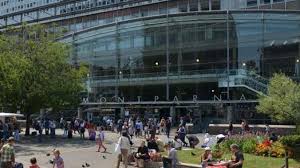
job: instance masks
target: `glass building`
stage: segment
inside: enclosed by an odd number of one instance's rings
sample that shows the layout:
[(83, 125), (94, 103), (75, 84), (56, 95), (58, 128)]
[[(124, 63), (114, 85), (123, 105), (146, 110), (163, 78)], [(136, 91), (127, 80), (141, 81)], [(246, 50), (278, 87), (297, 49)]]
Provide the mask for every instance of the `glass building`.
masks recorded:
[[(236, 121), (242, 118), (251, 119), (257, 119), (263, 117), (255, 112), (258, 94), (267, 94), (268, 81), (274, 72), (282, 72), (295, 79), (299, 79), (300, 41), (300, 2), (292, 0), (181, 0), (116, 1), (88, 1), (75, 2), (66, 5), (65, 2), (58, 2), (48, 7), (53, 11), (52, 16), (38, 15), (45, 8), (31, 9), (31, 13), (36, 13), (38, 20), (48, 26), (50, 30), (55, 30), (56, 26), (65, 28), (65, 35), (58, 40), (73, 45), (72, 53), (72, 63), (77, 64), (82, 62), (88, 63), (90, 72), (87, 76), (87, 89), (81, 109), (86, 112), (88, 117), (99, 115), (112, 115), (123, 116), (128, 113), (144, 117), (161, 116), (177, 116), (188, 114), (203, 122), (232, 120)], [(0, 16), (1, 25), (14, 25), (11, 20), (12, 14)], [(15, 20), (22, 18), (22, 13), (15, 16)], [(29, 23), (36, 23), (33, 18)]]

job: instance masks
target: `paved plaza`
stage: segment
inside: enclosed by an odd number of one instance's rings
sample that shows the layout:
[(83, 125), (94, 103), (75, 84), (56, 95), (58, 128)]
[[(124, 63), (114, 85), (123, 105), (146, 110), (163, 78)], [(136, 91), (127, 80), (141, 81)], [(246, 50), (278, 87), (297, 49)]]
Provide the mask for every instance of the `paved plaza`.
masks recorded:
[[(44, 135), (42, 143), (39, 143), (37, 137), (26, 137), (22, 136), (21, 142), (17, 143), (15, 148), (16, 150), (16, 161), (23, 163), (25, 168), (27, 168), (30, 164), (29, 160), (33, 157), (36, 157), (41, 168), (52, 168), (52, 166), (49, 162), (50, 159), (53, 159), (53, 156), (46, 156), (54, 149), (59, 149), (65, 162), (65, 168), (81, 168), (83, 164), (88, 163), (91, 168), (112, 168), (116, 167), (117, 159), (117, 155), (114, 151), (115, 143), (117, 142), (119, 135), (116, 133), (106, 132), (106, 145), (108, 148), (108, 153), (98, 153), (96, 143), (93, 141), (85, 140), (81, 140), (78, 134), (75, 134), (74, 139), (65, 139), (61, 137), (62, 133), (61, 129), (56, 131), (58, 135), (55, 139), (51, 139)], [(134, 138), (133, 141), (136, 148), (142, 139), (138, 139)], [(165, 142), (169, 141), (168, 140), (165, 135), (161, 135), (158, 137)], [(199, 135), (201, 142), (203, 136)]]

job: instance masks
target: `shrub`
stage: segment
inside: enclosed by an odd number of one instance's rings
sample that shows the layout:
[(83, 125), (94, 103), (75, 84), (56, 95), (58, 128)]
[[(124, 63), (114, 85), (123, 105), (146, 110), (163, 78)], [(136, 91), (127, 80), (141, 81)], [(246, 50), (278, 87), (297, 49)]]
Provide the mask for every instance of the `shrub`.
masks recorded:
[(255, 152), (256, 144), (256, 137), (254, 136), (248, 135), (246, 136), (233, 136), (229, 139), (222, 143), (220, 147), (222, 151), (230, 151), (230, 145), (233, 144), (237, 144), (243, 152), (248, 153), (253, 153)]
[(222, 150), (218, 144), (217, 144), (213, 146), (212, 149), (212, 153), (213, 159), (218, 159), (222, 158), (222, 157), (224, 153), (224, 151)]
[(256, 147), (256, 140), (252, 139), (249, 139), (245, 140), (242, 144), (242, 150), (244, 153), (248, 153), (250, 154), (255, 153)]
[(289, 136), (285, 136), (280, 139), (280, 141), (284, 146), (288, 147), (293, 148), (300, 144), (300, 135), (287, 135)]
[[(274, 157), (284, 157), (285, 155), (285, 148), (283, 144), (281, 142), (277, 141), (277, 142), (272, 143), (271, 150), (271, 156)], [(291, 155), (291, 153), (288, 154)]]
[(256, 148), (256, 153), (257, 155), (268, 156), (270, 154), (271, 148), (271, 144), (269, 140), (265, 140), (264, 142), (257, 145)]

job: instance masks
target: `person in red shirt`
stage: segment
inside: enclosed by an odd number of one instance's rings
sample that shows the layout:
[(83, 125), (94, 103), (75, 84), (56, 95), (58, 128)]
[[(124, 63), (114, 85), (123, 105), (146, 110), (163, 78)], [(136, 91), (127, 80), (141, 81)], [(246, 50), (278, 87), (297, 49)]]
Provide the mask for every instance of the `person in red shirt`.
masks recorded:
[(30, 159), (31, 165), (29, 168), (41, 168), (37, 165), (37, 161), (35, 157)]

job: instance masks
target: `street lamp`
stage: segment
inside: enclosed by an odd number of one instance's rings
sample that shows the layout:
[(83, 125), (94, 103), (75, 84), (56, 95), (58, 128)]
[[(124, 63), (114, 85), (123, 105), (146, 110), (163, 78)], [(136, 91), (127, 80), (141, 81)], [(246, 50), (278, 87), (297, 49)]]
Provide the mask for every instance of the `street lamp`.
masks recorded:
[(297, 59), (296, 62), (299, 63), (299, 59)]
[(157, 60), (155, 63), (155, 66), (159, 66), (159, 62)]
[(196, 61), (198, 63), (201, 61), (197, 58)]
[(245, 67), (246, 65), (246, 63), (242, 63), (242, 66)]

